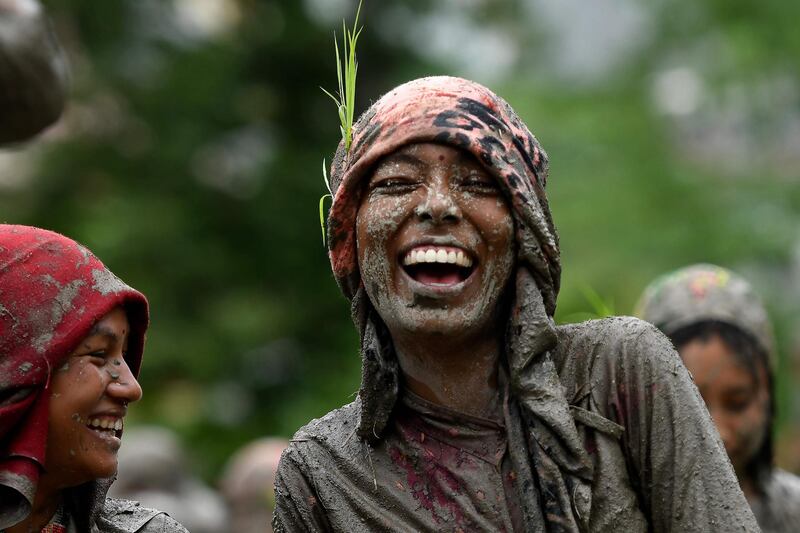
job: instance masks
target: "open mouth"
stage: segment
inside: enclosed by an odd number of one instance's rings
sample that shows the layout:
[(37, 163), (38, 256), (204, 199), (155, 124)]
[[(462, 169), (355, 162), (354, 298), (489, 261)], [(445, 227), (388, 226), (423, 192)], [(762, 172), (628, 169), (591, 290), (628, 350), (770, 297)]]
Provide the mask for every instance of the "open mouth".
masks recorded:
[(426, 245), (413, 248), (402, 257), (401, 263), (405, 272), (414, 280), (425, 285), (444, 287), (456, 285), (466, 280), (474, 270), (474, 260), (467, 252), (456, 247)]
[(88, 428), (104, 437), (115, 437), (120, 440), (123, 430), (123, 422), (122, 418), (110, 417), (100, 417), (98, 418), (91, 418), (87, 424), (86, 424)]

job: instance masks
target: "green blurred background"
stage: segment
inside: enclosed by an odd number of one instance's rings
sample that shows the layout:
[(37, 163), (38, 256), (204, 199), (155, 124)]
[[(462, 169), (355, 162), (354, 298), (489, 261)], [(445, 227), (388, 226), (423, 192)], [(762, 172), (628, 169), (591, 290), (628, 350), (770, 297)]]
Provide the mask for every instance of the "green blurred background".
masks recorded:
[[(141, 381), (146, 395), (131, 413), (135, 423), (157, 423), (176, 429), (189, 446), (196, 472), (213, 481), (227, 457), (245, 442), (261, 435), (290, 435), (303, 423), (351, 400), (360, 382), (357, 339), (346, 302), (337, 291), (320, 237), (317, 200), (325, 193), (320, 164), (332, 155), (339, 138), (337, 111), (319, 87), (336, 89), (333, 32), (355, 13), (355, 0), (120, 0), (116, 1), (54, 0), (45, 3), (72, 64), (72, 100), (61, 122), (31, 144), (0, 152), (0, 211), (3, 221), (41, 226), (62, 232), (86, 244), (122, 278), (149, 296), (153, 318)], [(487, 84), (512, 104), (551, 154), (549, 197), (562, 242), (564, 273), (557, 320), (570, 322), (599, 311), (591, 301), (595, 292), (616, 314), (630, 314), (643, 287), (658, 274), (693, 262), (708, 261), (731, 267), (751, 279), (768, 301), (779, 339), (779, 464), (796, 471), (800, 468), (800, 364), (800, 31), (800, 3), (795, 1), (685, 0), (437, 0), (365, 0), (360, 44), (357, 114), (398, 83), (428, 74), (459, 74)]]

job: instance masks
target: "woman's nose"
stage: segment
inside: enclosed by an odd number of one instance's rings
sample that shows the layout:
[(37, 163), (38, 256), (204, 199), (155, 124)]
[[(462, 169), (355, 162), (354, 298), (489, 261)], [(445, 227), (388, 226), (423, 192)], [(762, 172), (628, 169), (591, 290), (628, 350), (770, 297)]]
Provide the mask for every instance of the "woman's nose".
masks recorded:
[(446, 183), (442, 183), (438, 180), (428, 186), (426, 195), (423, 200), (415, 209), (415, 215), (424, 221), (428, 221), (439, 224), (448, 222), (452, 223), (460, 219), (461, 213), (453, 193)]
[(120, 358), (120, 365), (111, 364), (109, 372), (111, 380), (107, 388), (107, 394), (116, 400), (130, 403), (138, 401), (142, 396), (142, 388), (125, 360)]

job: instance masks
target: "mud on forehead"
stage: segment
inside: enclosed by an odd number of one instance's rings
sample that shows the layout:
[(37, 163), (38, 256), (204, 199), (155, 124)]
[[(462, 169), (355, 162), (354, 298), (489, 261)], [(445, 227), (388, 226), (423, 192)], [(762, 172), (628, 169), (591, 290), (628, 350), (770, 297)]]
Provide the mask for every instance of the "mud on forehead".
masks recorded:
[(504, 100), (482, 85), (465, 79), (449, 77), (430, 77), (411, 81), (395, 88), (376, 102), (363, 114), (354, 127), (354, 137), (349, 152), (341, 142), (332, 161), (330, 183), (334, 196), (328, 218), (328, 243), (331, 266), (336, 280), (346, 297), (352, 300), (361, 284), (356, 257), (356, 243), (352, 229), (362, 198), (364, 184), (384, 158), (411, 142), (434, 142), (458, 148), (472, 155), (494, 179), (511, 210), (517, 233), (516, 242), (522, 260), (533, 273), (543, 294), (547, 313), (554, 313), (560, 278), (560, 255), (557, 236), (544, 190), (547, 176), (547, 155), (527, 127)]
[[(480, 172), (493, 179), (503, 193), (499, 199), (509, 205), (508, 193), (502, 179), (497, 176), (492, 168), (482, 164), (472, 152), (461, 147), (446, 143), (421, 140), (400, 145), (396, 149), (378, 158), (358, 179), (359, 183), (355, 190), (356, 197), (354, 203), (359, 210), (366, 198), (367, 190), (378, 172), (386, 173), (391, 172), (392, 168), (406, 170), (405, 164), (418, 169), (422, 166), (426, 167), (435, 166), (430, 164), (425, 157), (418, 157), (420, 151), (424, 149), (426, 145), (434, 145), (452, 149), (457, 152), (456, 158), (445, 165), (451, 168), (458, 167), (462, 168), (469, 174)], [(444, 164), (446, 156), (440, 153), (435, 159)], [(397, 173), (399, 177), (403, 173)]]

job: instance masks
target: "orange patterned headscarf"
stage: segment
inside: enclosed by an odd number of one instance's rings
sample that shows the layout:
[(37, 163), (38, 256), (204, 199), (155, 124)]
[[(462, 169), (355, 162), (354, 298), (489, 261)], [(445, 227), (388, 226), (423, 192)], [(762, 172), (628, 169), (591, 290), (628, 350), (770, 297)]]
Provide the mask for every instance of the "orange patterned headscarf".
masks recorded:
[(333, 193), (333, 203), (328, 216), (329, 252), (333, 272), (346, 296), (352, 300), (361, 283), (358, 269), (354, 229), (363, 180), (381, 158), (410, 143), (431, 142), (446, 144), (472, 153), (498, 181), (505, 196), (513, 210), (518, 230), (517, 238), (522, 257), (528, 264), (544, 299), (548, 314), (554, 313), (560, 280), (560, 255), (557, 236), (552, 220), (545, 192), (548, 167), (547, 156), (535, 138), (509, 105), (504, 100), (482, 85), (462, 78), (441, 76), (418, 79), (401, 85), (385, 95), (363, 114), (355, 126), (350, 152), (345, 153), (344, 143), (340, 143), (332, 166), (330, 183)]

